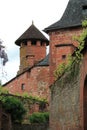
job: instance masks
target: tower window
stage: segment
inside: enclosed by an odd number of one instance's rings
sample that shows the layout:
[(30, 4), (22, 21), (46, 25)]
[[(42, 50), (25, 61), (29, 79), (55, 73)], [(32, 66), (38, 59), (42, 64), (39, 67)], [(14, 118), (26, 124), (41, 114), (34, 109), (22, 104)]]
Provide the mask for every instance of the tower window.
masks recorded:
[(85, 5), (84, 7), (83, 5), (83, 10), (86, 10), (87, 9), (87, 5)]
[(66, 55), (62, 55), (62, 59), (66, 59)]
[(32, 43), (32, 45), (36, 45), (36, 41), (32, 41), (31, 45)]
[(25, 85), (24, 82), (21, 86), (21, 90), (25, 90)]
[(84, 17), (87, 17), (87, 5), (86, 5), (82, 7), (83, 9), (83, 13)]

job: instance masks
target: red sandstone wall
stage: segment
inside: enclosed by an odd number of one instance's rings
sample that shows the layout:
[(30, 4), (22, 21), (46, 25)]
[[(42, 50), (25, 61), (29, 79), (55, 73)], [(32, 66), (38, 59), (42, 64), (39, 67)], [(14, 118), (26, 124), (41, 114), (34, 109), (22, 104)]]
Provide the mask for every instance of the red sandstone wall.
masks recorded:
[(75, 36), (79, 36), (81, 32), (81, 28), (75, 28), (71, 29), (64, 29), (52, 32), (49, 33), (50, 37), (50, 44), (49, 42), (50, 46), (50, 83), (53, 83), (54, 79), (54, 77), (53, 73), (57, 66), (62, 62), (63, 62), (62, 55), (66, 55), (67, 58), (67, 55), (72, 53), (74, 48), (70, 46), (66, 47), (68, 46), (59, 47), (55, 47), (55, 45), (64, 44), (74, 44), (72, 45), (77, 46), (78, 44), (77, 42), (73, 40), (74, 35)]
[(38, 41), (36, 45), (31, 45), (33, 44), (29, 45), (22, 45), (20, 48), (20, 70), (18, 71), (23, 72), (23, 69), (24, 71), (27, 67), (31, 66), (30, 67), (32, 66), (39, 61), (45, 58), (46, 56), (46, 45), (44, 42), (42, 46), (41, 44), (41, 42), (38, 46)]
[(60, 79), (59, 81), (57, 80), (51, 87), (51, 96), (50, 113), (50, 130), (83, 130), (87, 130), (87, 51), (84, 55), (82, 62), (80, 65), (80, 69), (78, 66), (76, 70), (77, 72), (79, 68), (79, 72), (76, 76), (76, 73), (73, 78), (68, 79), (68, 76), (70, 77), (70, 75), (68, 75), (67, 74)]
[(80, 108), (81, 118), (81, 122), (82, 130), (87, 130), (87, 115), (86, 117), (87, 113), (87, 51), (84, 55), (81, 68), (81, 73), (80, 86)]
[[(33, 70), (32, 68), (30, 72), (26, 72), (23, 74), (17, 77), (6, 85), (5, 88), (9, 90), (10, 93), (15, 94), (19, 93), (22, 94), (26, 92), (30, 95), (34, 96), (38, 96), (40, 97), (49, 99), (49, 66), (45, 66), (47, 67), (34, 67)], [(21, 89), (21, 85), (24, 84), (25, 88), (24, 86), (24, 90)]]

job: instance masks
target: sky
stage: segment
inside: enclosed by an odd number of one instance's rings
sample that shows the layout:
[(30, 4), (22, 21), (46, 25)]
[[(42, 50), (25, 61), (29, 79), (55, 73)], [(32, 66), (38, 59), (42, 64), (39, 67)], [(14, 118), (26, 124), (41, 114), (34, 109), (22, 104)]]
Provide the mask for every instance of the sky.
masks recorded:
[(15, 41), (31, 26), (33, 20), (35, 26), (40, 30), (42, 30), (52, 24), (58, 21), (62, 16), (64, 12), (69, 0), (0, 0), (0, 39), (3, 41), (3, 45), (5, 45), (6, 49), (5, 49), (8, 55), (8, 58), (9, 60), (4, 67), (3, 65), (2, 67), (1, 60), (0, 58), (0, 80), (2, 81), (2, 85), (3, 84), (7, 82), (16, 76), (17, 72), (19, 69), (20, 60), (19, 57), (19, 46), (15, 45)]

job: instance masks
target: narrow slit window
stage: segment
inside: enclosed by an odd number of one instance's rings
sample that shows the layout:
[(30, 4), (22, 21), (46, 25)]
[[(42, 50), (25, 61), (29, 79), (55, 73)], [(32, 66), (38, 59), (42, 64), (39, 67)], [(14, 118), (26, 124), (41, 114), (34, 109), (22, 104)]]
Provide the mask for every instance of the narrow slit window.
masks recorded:
[(25, 90), (25, 85), (24, 82), (21, 86), (21, 90)]

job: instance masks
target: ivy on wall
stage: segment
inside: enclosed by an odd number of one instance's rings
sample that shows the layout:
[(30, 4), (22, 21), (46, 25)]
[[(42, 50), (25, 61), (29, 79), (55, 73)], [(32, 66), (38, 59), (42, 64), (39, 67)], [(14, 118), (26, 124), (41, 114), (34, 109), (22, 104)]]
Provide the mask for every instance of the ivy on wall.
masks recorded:
[(59, 79), (65, 72), (73, 71), (71, 72), (77, 71), (73, 69), (76, 67), (73, 65), (78, 64), (80, 64), (83, 58), (82, 50), (84, 49), (85, 44), (87, 36), (87, 20), (84, 20), (82, 23), (83, 30), (80, 36), (75, 36), (72, 38), (78, 42), (78, 46), (74, 53), (74, 56), (70, 55), (69, 54), (67, 61), (67, 65), (66, 63), (62, 63), (59, 65), (58, 66), (54, 72), (55, 79)]

